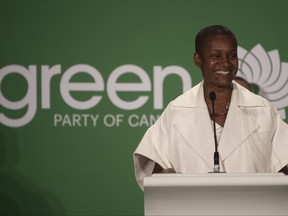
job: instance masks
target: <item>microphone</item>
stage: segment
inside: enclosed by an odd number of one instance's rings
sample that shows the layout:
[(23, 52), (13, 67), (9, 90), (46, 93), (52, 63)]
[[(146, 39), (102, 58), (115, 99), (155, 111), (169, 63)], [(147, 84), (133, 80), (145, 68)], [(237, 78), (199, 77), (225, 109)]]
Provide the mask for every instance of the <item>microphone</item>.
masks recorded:
[(219, 158), (219, 154), (217, 149), (218, 145), (217, 141), (216, 130), (215, 115), (214, 102), (216, 98), (216, 96), (215, 92), (211, 91), (209, 96), (212, 103), (212, 118), (213, 122), (214, 136), (215, 147), (214, 158), (214, 169), (213, 169), (215, 173), (219, 173), (220, 171)]

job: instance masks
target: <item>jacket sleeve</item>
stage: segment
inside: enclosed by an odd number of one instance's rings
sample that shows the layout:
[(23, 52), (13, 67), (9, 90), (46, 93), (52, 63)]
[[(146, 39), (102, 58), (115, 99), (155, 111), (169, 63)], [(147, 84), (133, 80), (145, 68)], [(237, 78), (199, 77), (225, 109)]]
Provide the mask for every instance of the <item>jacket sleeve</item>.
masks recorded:
[(144, 187), (143, 182), (145, 176), (151, 176), (154, 168), (155, 162), (159, 164), (164, 169), (168, 168), (172, 168), (169, 162), (168, 157), (169, 146), (167, 137), (169, 133), (168, 131), (169, 129), (168, 121), (167, 119), (169, 115), (167, 109), (166, 109), (155, 123), (155, 124), (150, 127), (145, 134), (139, 144), (133, 155), (134, 163), (134, 170), (136, 179), (138, 184), (143, 191)]
[(275, 120), (277, 124), (276, 125), (275, 131), (272, 142), (272, 171), (277, 172), (283, 168), (285, 166), (287, 166), (288, 162), (288, 125), (281, 119), (280, 115), (277, 115), (276, 120)]

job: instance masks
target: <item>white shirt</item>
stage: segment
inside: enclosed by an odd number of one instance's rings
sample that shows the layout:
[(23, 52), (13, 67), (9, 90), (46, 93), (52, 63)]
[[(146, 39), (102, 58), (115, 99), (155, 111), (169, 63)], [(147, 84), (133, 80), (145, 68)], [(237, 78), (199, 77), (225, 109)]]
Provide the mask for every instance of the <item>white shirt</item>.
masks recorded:
[[(158, 120), (148, 129), (134, 153), (134, 160), (135, 176), (140, 187), (143, 188), (143, 178), (152, 174), (155, 162), (164, 168), (173, 168), (176, 172), (183, 173), (207, 173), (213, 170), (213, 155), (215, 150), (213, 130), (206, 103), (205, 104), (203, 89), (203, 81), (196, 86), (186, 92), (171, 102), (168, 105)], [(224, 127), (217, 130), (219, 135), (218, 149), (220, 157), (220, 169), (226, 171), (227, 173), (276, 172), (288, 164), (288, 125), (281, 119), (276, 110), (266, 99), (252, 93), (233, 81), (233, 88), (229, 110)]]

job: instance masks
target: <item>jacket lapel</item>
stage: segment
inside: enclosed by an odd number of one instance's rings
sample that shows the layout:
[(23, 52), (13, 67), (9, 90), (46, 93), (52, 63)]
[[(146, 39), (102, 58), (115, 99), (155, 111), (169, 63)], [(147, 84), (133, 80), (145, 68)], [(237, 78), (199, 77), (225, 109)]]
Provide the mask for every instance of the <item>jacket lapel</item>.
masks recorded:
[(175, 124), (174, 126), (184, 139), (188, 145), (190, 145), (203, 161), (206, 165), (208, 170), (212, 170), (213, 166), (213, 156), (215, 148), (214, 145), (214, 138), (212, 124), (209, 115), (207, 106), (204, 100), (203, 90), (201, 82), (193, 91), (189, 92), (188, 97), (185, 97), (183, 101), (177, 101), (176, 107), (177, 106), (185, 107), (190, 110), (189, 115), (183, 120)]
[(264, 105), (259, 101), (255, 100), (255, 97), (250, 97), (251, 94), (247, 90), (240, 86), (234, 83), (231, 101), (228, 114), (226, 120), (224, 128), (218, 146), (220, 157), (224, 161), (230, 155), (235, 151), (236, 151), (239, 146), (244, 143), (245, 140), (261, 126), (255, 121), (247, 114), (251, 108), (260, 107)]
[(212, 170), (213, 164), (213, 156), (215, 148), (214, 145), (214, 139), (213, 130), (210, 118), (206, 107), (200, 107), (195, 108), (194, 112), (185, 120), (176, 124), (175, 126), (179, 132), (185, 140), (188, 145), (190, 145), (207, 166), (208, 170)]
[(260, 126), (255, 122), (243, 111), (237, 106), (233, 105), (230, 105), (229, 111), (225, 124), (224, 129), (219, 142), (219, 146), (218, 150), (219, 150), (220, 157), (223, 161), (231, 154), (235, 151), (236, 151), (239, 146)]

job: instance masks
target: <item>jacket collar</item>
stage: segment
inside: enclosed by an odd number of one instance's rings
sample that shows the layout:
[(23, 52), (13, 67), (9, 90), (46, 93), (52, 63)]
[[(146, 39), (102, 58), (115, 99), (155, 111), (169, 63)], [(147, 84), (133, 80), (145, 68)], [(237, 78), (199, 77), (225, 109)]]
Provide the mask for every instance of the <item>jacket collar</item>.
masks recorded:
[[(203, 81), (202, 81), (194, 87), (187, 91), (183, 94), (170, 103), (172, 104), (171, 105), (175, 107), (189, 107), (193, 108), (203, 105), (203, 101), (205, 103), (204, 99), (203, 88)], [(257, 100), (254, 94), (234, 81), (232, 82), (233, 88), (232, 97), (231, 101), (231, 105), (233, 102), (236, 106), (241, 107), (263, 107), (264, 105), (258, 96)]]

